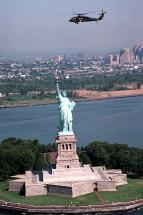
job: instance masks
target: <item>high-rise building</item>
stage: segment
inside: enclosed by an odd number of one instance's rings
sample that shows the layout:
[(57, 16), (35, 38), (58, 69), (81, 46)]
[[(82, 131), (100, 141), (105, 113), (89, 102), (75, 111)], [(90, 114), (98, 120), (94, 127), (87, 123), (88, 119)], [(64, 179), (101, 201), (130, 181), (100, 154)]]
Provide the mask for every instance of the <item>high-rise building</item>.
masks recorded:
[(110, 65), (118, 65), (119, 63), (119, 55), (117, 54), (115, 55), (110, 55), (109, 57), (110, 61)]
[(120, 64), (128, 64), (133, 63), (135, 58), (134, 54), (132, 50), (128, 48), (123, 48), (120, 52)]
[(109, 55), (104, 58), (104, 62), (110, 65), (118, 65), (119, 63), (119, 55), (117, 54), (112, 54), (110, 55)]
[(133, 51), (135, 56), (135, 62), (139, 63), (143, 63), (143, 45), (136, 45), (133, 47)]

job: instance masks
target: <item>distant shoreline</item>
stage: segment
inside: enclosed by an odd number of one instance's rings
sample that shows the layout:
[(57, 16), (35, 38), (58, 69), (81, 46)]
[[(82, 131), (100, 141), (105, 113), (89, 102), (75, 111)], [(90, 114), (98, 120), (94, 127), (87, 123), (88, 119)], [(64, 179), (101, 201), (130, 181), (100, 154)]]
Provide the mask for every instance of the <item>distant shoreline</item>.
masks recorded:
[[(48, 99), (44, 100), (36, 100), (38, 101), (34, 100), (32, 103), (32, 99), (31, 101), (30, 99), (28, 103), (23, 102), (25, 101), (18, 103), (10, 104), (0, 105), (0, 109), (10, 108), (25, 107), (35, 106), (48, 105), (55, 104), (57, 103), (55, 99)], [(113, 96), (105, 97), (107, 96), (93, 97), (79, 98), (71, 99), (77, 102), (93, 101), (114, 99), (126, 98), (133, 97), (138, 97), (143, 96), (143, 94), (131, 94), (129, 95), (125, 95)]]

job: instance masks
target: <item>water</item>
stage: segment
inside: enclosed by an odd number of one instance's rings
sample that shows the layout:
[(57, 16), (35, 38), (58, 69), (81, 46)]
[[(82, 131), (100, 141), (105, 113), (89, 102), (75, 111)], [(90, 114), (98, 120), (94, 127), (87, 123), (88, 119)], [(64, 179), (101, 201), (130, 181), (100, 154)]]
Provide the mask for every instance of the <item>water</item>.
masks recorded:
[[(74, 119), (73, 123), (74, 131), (78, 139), (78, 146), (85, 145), (95, 140), (108, 141), (114, 143), (125, 143), (130, 146), (143, 147), (143, 134), (142, 130), (143, 124), (143, 97), (139, 97), (121, 98), (117, 99), (103, 100), (83, 102), (78, 102), (73, 114)], [(55, 140), (58, 123), (58, 107), (55, 103), (51, 105), (36, 106), (17, 108), (0, 109), (0, 140), (10, 137), (39, 139), (40, 143), (47, 144)]]

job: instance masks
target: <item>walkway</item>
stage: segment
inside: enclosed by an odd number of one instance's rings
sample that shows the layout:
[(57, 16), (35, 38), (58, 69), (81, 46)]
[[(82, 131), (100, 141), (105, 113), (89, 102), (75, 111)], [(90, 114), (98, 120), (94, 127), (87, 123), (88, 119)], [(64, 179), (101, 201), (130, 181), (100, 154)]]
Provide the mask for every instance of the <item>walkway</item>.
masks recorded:
[(95, 191), (95, 193), (102, 205), (106, 205), (106, 203), (98, 191)]

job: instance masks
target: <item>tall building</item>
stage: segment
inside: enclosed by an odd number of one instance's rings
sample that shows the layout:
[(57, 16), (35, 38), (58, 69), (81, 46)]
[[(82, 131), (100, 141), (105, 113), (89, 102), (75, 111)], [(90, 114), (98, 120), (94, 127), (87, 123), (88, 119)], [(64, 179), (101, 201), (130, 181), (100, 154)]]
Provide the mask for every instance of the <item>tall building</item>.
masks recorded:
[(117, 54), (115, 55), (110, 55), (109, 57), (110, 61), (109, 64), (112, 65), (118, 65), (119, 63), (119, 55)]
[(104, 58), (104, 62), (110, 65), (118, 65), (119, 63), (119, 55), (117, 54), (112, 54), (110, 55), (109, 55)]
[(134, 54), (132, 50), (128, 48), (123, 48), (120, 52), (120, 64), (128, 64), (133, 63), (135, 58)]
[(133, 47), (133, 51), (135, 56), (135, 62), (139, 63), (143, 63), (143, 45), (136, 45)]

